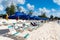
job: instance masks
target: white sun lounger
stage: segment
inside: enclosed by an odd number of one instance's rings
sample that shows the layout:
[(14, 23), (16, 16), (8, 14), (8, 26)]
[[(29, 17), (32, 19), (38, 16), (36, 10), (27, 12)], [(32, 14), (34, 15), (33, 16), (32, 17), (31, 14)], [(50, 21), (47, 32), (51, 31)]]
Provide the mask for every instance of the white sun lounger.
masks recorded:
[(8, 29), (11, 31), (8, 33), (14, 36), (16, 36), (21, 33), (19, 32), (17, 32), (12, 26), (8, 26)]
[(29, 33), (28, 33), (24, 35), (24, 38), (28, 38), (29, 37)]
[(24, 38), (28, 38), (29, 37), (29, 33), (24, 34), (22, 35), (22, 33), (16, 31), (12, 26), (8, 26), (8, 27), (10, 31), (10, 33), (8, 33), (14, 36), (21, 36)]

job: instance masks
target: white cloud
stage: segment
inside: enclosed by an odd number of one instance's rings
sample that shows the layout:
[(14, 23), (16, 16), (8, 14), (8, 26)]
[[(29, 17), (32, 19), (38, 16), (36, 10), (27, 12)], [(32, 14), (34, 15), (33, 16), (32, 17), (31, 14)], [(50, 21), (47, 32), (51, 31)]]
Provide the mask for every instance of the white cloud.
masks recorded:
[(58, 12), (56, 16), (60, 17), (60, 12)]
[(59, 6), (60, 4), (60, 0), (53, 0), (53, 2), (58, 4)]
[[(0, 0), (0, 5), (1, 3), (0, 7), (0, 11), (3, 11), (6, 7), (11, 5), (13, 3), (15, 5), (20, 4), (24, 5), (22, 4), (25, 4), (25, 0)], [(21, 12), (24, 11), (22, 12), (26, 12), (25, 8), (23, 7), (21, 7)]]
[(34, 10), (34, 5), (28, 4), (27, 3), (27, 8), (30, 10)]
[(23, 4), (21, 5), (25, 4), (25, 0), (2, 0), (1, 3), (2, 5), (6, 7), (6, 6), (10, 6), (13, 1), (13, 3), (14, 5), (19, 4)]
[(2, 1), (3, 0), (0, 0), (0, 4)]
[(41, 13), (46, 13), (46, 15), (50, 13), (51, 11), (52, 10), (48, 10), (48, 9), (44, 7), (45, 8), (39, 8), (39, 10), (32, 12), (34, 13), (32, 14), (37, 16), (43, 14)]
[(60, 17), (60, 10), (59, 10), (55, 12), (53, 12), (54, 17), (55, 16)]
[(1, 4), (0, 7), (0, 11), (3, 11), (4, 8)]
[(25, 0), (17, 0), (20, 4), (24, 4), (25, 2)]
[(52, 13), (53, 12), (57, 11), (55, 9), (51, 9)]
[(25, 0), (0, 0), (0, 11), (3, 11), (6, 7), (11, 5), (12, 1), (14, 5), (19, 4), (23, 4), (21, 5), (25, 4)]
[(46, 13), (47, 17), (50, 17), (50, 15), (56, 16), (60, 17), (60, 11), (57, 10), (53, 8), (52, 9), (48, 9), (44, 7), (45, 8), (39, 8), (39, 10), (32, 12), (34, 13), (32, 14), (37, 16), (43, 14), (41, 13)]
[(53, 8), (48, 10), (48, 9), (44, 7), (45, 8), (39, 8), (39, 10), (32, 12), (34, 13), (32, 14), (37, 16), (43, 14), (41, 13), (46, 13), (47, 17), (51, 17), (49, 16), (52, 15), (55, 17), (55, 16), (60, 17), (60, 10), (57, 10)]
[(34, 11), (33, 14), (33, 15), (38, 16), (39, 15), (38, 11)]
[(20, 6), (21, 10), (21, 12), (27, 13), (26, 12), (27, 10), (22, 6)]
[(51, 11), (49, 10), (44, 7), (45, 8), (39, 8), (39, 12), (44, 13), (49, 13)]

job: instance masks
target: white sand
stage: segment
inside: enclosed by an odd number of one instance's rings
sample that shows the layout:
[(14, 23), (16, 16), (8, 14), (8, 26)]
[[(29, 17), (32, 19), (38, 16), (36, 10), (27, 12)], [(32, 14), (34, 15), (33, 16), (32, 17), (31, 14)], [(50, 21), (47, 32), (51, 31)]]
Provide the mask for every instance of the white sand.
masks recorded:
[[(1, 24), (0, 29), (7, 29), (9, 27), (7, 26), (13, 24), (11, 23), (16, 23), (17, 22), (14, 18), (13, 20), (11, 19), (8, 20), (4, 19), (0, 19), (0, 26)], [(3, 22), (7, 22), (5, 23), (8, 24), (6, 27), (5, 25), (4, 27)]]
[(7, 37), (0, 36), (0, 40), (15, 40)]
[[(21, 34), (20, 33), (20, 37), (22, 35), (25, 36), (23, 34), (29, 33), (29, 38), (28, 36), (27, 40), (60, 40), (60, 25), (55, 22), (48, 22), (50, 23), (45, 23), (42, 27), (38, 28), (38, 29), (31, 32), (26, 31), (26, 30)], [(7, 21), (4, 19), (0, 19), (1, 22), (5, 21), (8, 23), (15, 23), (17, 21), (15, 20), (9, 20)], [(7, 25), (6, 27), (4, 26), (0, 26), (0, 29), (7, 29)], [(1, 37), (3, 36), (0, 36), (0, 38), (1, 40), (5, 40), (6, 39)], [(7, 39), (9, 40), (8, 37)], [(22, 21), (21, 19), (20, 21)], [(2, 24), (3, 23), (1, 23), (1, 24)]]
[(30, 34), (29, 38), (26, 40), (60, 40), (60, 25), (58, 25), (58, 24), (54, 22), (49, 22), (51, 23), (47, 23), (45, 24), (41, 27), (36, 30), (35, 30), (31, 33)]

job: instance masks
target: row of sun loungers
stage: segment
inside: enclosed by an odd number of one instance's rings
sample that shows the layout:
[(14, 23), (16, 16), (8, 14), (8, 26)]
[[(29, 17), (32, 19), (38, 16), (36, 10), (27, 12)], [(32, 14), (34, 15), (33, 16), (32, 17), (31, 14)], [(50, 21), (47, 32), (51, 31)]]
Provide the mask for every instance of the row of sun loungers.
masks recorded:
[(26, 33), (21, 36), (21, 34), (25, 31), (23, 30), (27, 30), (31, 32), (31, 31), (35, 30), (39, 27), (41, 26), (39, 25), (43, 25), (39, 22), (22, 22), (21, 21), (14, 23), (10, 23), (2, 22), (3, 24), (4, 25), (8, 27), (9, 31), (6, 35), (5, 33), (5, 37), (7, 34), (9, 37), (12, 36), (19, 38), (20, 37), (21, 38), (22, 37), (24, 39), (28, 38), (29, 34), (30, 33)]

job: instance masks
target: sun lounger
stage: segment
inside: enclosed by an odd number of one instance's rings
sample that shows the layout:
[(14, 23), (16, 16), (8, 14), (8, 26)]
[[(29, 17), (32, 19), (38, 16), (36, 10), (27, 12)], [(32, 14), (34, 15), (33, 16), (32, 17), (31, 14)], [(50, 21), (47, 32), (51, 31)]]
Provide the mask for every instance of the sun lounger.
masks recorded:
[(10, 31), (9, 35), (10, 34), (14, 35), (12, 36), (17, 36), (17, 35), (21, 33), (19, 32), (17, 32), (12, 26), (8, 26), (8, 27)]
[(3, 23), (4, 26), (7, 26), (9, 24), (7, 23)]
[(33, 26), (37, 26), (37, 23), (33, 22), (31, 22), (32, 27)]
[(29, 34), (28, 32), (27, 34), (25, 34), (24, 38), (28, 38)]
[(23, 31), (24, 30), (28, 28), (28, 25), (25, 23), (21, 24), (23, 25), (20, 24)]
[(17, 23), (15, 22), (13, 23), (11, 23), (15, 25)]
[[(19, 35), (23, 33), (18, 32), (15, 30), (10, 30), (14, 28), (11, 26), (7, 27), (9, 28), (11, 35), (12, 35), (18, 39), (18, 37), (23, 37), (21, 38), (20, 39), (24, 38), (22, 39), (25, 39), (29, 37), (29, 33), (28, 33), (24, 35), (24, 34), (21, 36)], [(13, 33), (11, 32), (14, 31)]]

